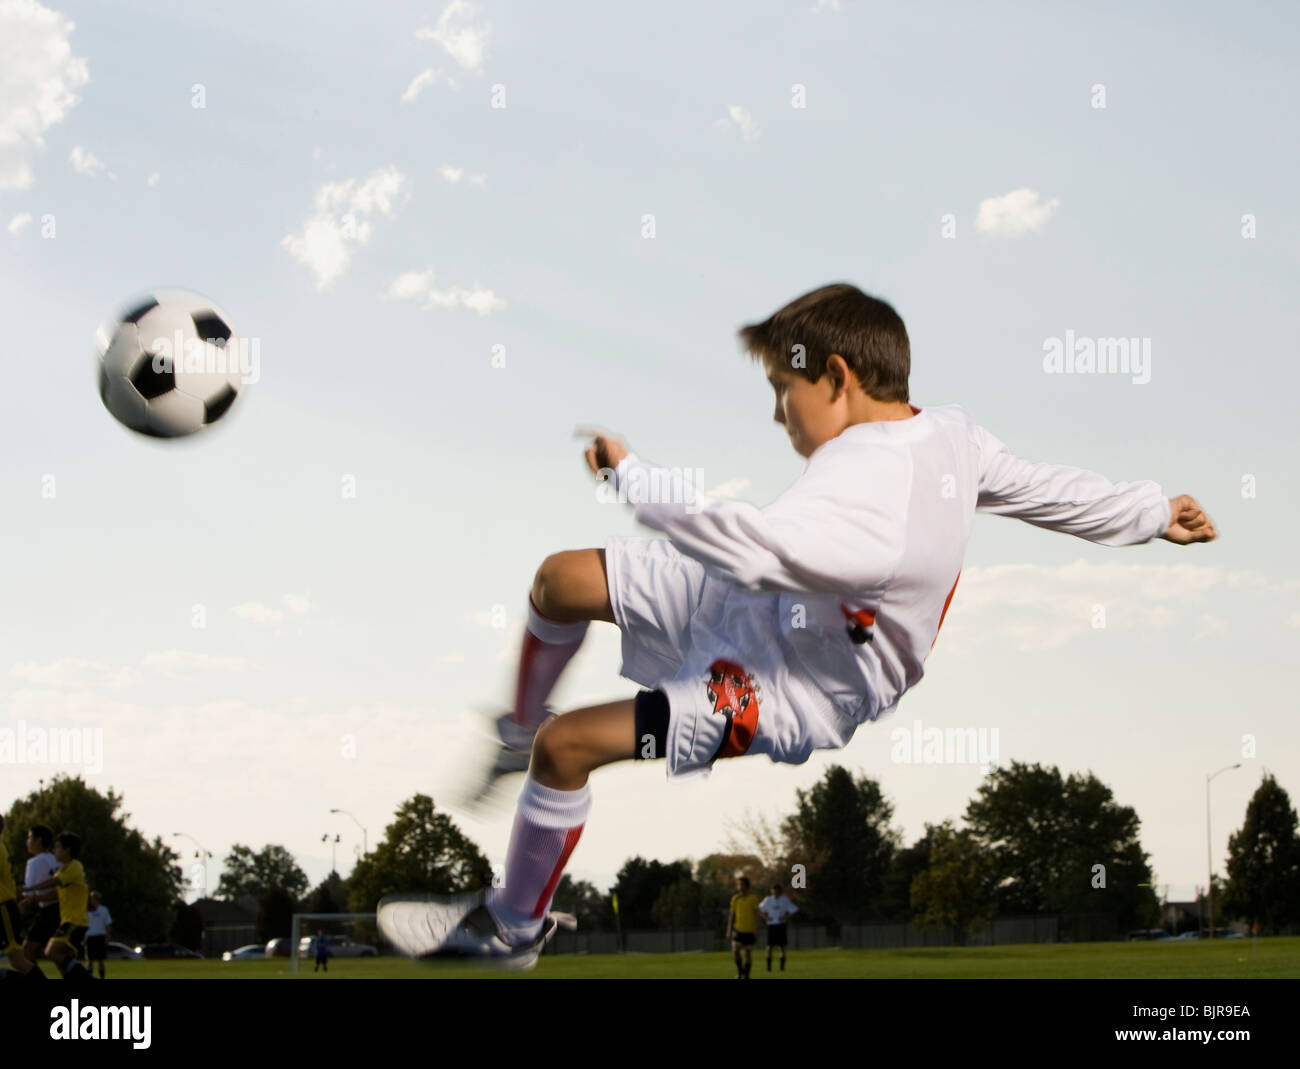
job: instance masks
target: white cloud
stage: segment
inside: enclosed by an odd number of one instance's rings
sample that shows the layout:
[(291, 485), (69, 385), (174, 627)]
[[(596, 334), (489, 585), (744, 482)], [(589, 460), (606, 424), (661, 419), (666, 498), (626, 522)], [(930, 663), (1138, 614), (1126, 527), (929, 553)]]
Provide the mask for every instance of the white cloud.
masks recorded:
[(1040, 194), (1027, 188), (1020, 188), (999, 197), (988, 198), (981, 201), (975, 224), (977, 231), (988, 236), (999, 237), (1013, 237), (1032, 231), (1038, 231), (1056, 211), (1061, 201), (1055, 198), (1044, 201)]
[(304, 615), (309, 611), (310, 605), (309, 599), (305, 596), (292, 594), (285, 594), (281, 599), (281, 604), (292, 613), (295, 615)]
[(231, 611), (235, 616), (261, 624), (277, 624), (283, 621), (284, 616), (283, 612), (259, 602), (247, 602), (234, 606)]
[(761, 135), (761, 129), (748, 110), (738, 105), (731, 105), (728, 109), (728, 119), (718, 120), (715, 124), (718, 128), (730, 130), (732, 123), (738, 128), (744, 141), (751, 142), (757, 140)]
[(79, 658), (65, 657), (49, 663), (23, 662), (15, 663), (10, 670), (11, 677), (24, 683), (63, 690), (91, 687), (116, 689), (136, 683), (138, 676), (131, 668), (114, 668), (104, 664)]
[[(1012, 644), (1021, 651), (1055, 649), (1072, 640), (1095, 633), (1094, 620), (1102, 623), (1100, 630), (1169, 630), (1185, 619), (1190, 627), (1193, 619), (1188, 609), (1212, 590), (1225, 584), (1226, 574), (1221, 568), (1184, 564), (1172, 565), (1091, 563), (1082, 559), (1062, 566), (1019, 564), (966, 568), (962, 573), (937, 645), (958, 654), (970, 653), (985, 642)], [(1217, 619), (1202, 612), (1194, 619), (1199, 632), (1215, 633)]]
[(280, 598), (280, 609), (261, 602), (247, 602), (234, 606), (231, 611), (238, 617), (260, 624), (280, 624), (286, 617), (286, 613), (296, 616), (306, 615), (310, 608), (310, 600), (305, 596), (293, 594), (285, 594)]
[(253, 663), (243, 657), (204, 654), (200, 652), (174, 649), (146, 653), (143, 659), (144, 666), (168, 678), (187, 679), (200, 672), (244, 672), (253, 668)]
[(440, 175), (449, 183), (457, 185), (463, 178), (471, 184), (483, 184), (487, 178), (485, 174), (479, 174), (467, 175), (463, 168), (445, 165), (439, 169)]
[(404, 191), (406, 179), (397, 169), (390, 167), (374, 172), (362, 182), (355, 179), (326, 184), (316, 194), (314, 211), (298, 233), (285, 236), (280, 243), (292, 256), (315, 274), (317, 289), (324, 290), (345, 272), (355, 247), (368, 243), (373, 227), (366, 217), (376, 213), (392, 218)]
[(160, 179), (160, 172), (152, 172), (147, 179), (147, 185), (151, 187), (156, 186)]
[(32, 222), (33, 216), (28, 212), (22, 212), (15, 215), (10, 221), (8, 225), (8, 231), (12, 234), (16, 234), (24, 227)]
[(34, 183), (33, 162), (44, 145), (44, 134), (49, 128), (63, 121), (80, 99), (76, 92), (90, 80), (86, 60), (73, 56), (69, 36), (76, 24), (33, 0), (0, 0), (0, 191), (29, 189)]
[(80, 174), (92, 177), (104, 171), (105, 165), (94, 154), (78, 145), (73, 147), (70, 153), (69, 158), (75, 170)]
[(435, 274), (431, 268), (421, 272), (408, 272), (398, 276), (380, 296), (383, 301), (422, 301), (422, 309), (464, 307), (482, 316), (505, 307), (505, 301), (490, 290), (477, 285), (470, 288), (455, 286), (440, 290), (434, 287)]
[(487, 24), (473, 25), (472, 20), (475, 8), (465, 0), (453, 0), (442, 12), (435, 27), (423, 27), (416, 30), (417, 39), (435, 41), (462, 69), (477, 70), (481, 68), (484, 57), (488, 33), (491, 27)]
[(427, 88), (434, 83), (436, 73), (433, 68), (427, 68), (415, 77), (408, 85), (400, 99), (402, 103), (412, 102)]
[(1300, 612), (1296, 612), (1288, 618), (1288, 624), (1293, 628), (1300, 629)]

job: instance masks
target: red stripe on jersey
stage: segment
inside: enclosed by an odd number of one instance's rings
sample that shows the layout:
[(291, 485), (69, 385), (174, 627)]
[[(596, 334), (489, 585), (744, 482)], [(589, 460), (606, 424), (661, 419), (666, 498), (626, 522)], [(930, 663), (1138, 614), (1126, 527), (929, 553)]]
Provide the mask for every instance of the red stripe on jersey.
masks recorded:
[(531, 915), (534, 920), (541, 918), (554, 893), (568, 859), (579, 840), (584, 825), (580, 825), (567, 831), (561, 854), (549, 879), (539, 897)]
[(946, 598), (939, 623), (937, 628), (935, 637), (932, 641), (932, 649), (936, 641), (943, 622), (956, 589), (961, 574), (960, 570)]

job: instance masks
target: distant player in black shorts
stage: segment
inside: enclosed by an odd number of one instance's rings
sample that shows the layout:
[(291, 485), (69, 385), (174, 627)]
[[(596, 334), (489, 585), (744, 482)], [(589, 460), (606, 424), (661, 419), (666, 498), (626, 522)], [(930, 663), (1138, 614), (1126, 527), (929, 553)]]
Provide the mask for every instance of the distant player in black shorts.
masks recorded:
[(781, 884), (773, 884), (770, 893), (759, 905), (759, 911), (767, 924), (767, 948), (766, 961), (767, 971), (771, 972), (773, 947), (780, 947), (780, 970), (785, 971), (788, 936), (787, 929), (787, 919), (798, 911), (798, 907), (784, 895)]
[(103, 905), (99, 892), (91, 892), (89, 900), (89, 908), (87, 914), (89, 922), (86, 939), (86, 958), (89, 969), (94, 972), (97, 964), (99, 978), (104, 980), (106, 973), (105, 967), (107, 943), (111, 935), (112, 916), (107, 907)]
[(758, 920), (758, 898), (750, 889), (750, 883), (747, 877), (740, 875), (737, 879), (737, 893), (731, 897), (727, 929), (727, 935), (732, 945), (733, 958), (736, 965), (738, 979), (748, 979), (752, 968), (751, 949), (755, 944)]

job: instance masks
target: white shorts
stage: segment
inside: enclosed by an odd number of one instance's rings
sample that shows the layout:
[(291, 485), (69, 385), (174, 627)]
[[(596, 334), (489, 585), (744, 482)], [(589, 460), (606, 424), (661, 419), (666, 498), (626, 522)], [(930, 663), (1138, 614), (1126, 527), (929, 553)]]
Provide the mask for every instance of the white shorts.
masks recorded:
[(605, 546), (608, 586), (614, 617), (622, 635), (622, 675), (648, 688), (662, 690), (668, 698), (669, 716), (666, 761), (670, 779), (707, 774), (716, 758), (763, 753), (776, 762), (803, 764), (815, 749), (842, 747), (847, 741), (842, 723), (834, 715), (831, 701), (793, 658), (780, 630), (776, 594), (744, 591), (709, 574), (702, 564), (676, 550), (667, 539), (611, 538)]

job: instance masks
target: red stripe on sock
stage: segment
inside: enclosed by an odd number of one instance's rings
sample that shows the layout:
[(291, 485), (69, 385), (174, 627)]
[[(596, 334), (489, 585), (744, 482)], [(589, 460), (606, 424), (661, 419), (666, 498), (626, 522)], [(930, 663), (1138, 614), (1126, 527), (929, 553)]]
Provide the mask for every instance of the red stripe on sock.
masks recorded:
[(524, 715), (525, 697), (530, 675), (536, 658), (536, 654), (542, 645), (541, 640), (530, 631), (526, 630), (523, 638), (514, 710), (511, 717), (514, 722), (522, 726), (525, 724)]
[(568, 859), (580, 838), (584, 825), (580, 825), (567, 831), (562, 852), (550, 877), (539, 897), (531, 915), (534, 920), (540, 919), (550, 902)]

